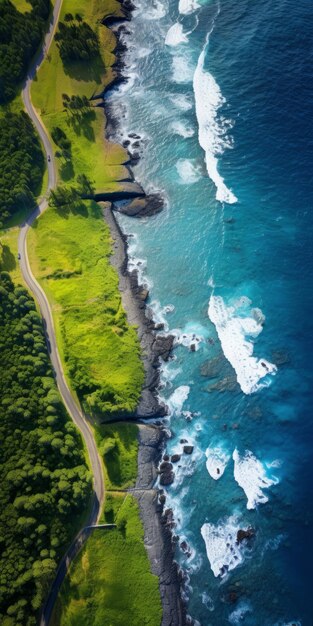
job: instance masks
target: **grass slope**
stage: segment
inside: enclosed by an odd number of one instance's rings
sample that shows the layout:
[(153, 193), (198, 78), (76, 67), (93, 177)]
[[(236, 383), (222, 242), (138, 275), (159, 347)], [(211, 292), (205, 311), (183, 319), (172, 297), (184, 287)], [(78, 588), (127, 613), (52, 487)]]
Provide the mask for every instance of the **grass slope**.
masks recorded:
[(53, 310), (58, 342), (65, 365), (66, 372), (73, 383), (80, 397), (87, 403), (89, 411), (106, 415), (114, 415), (133, 411), (138, 401), (143, 380), (143, 368), (140, 358), (139, 342), (135, 329), (127, 324), (118, 287), (118, 276), (110, 264), (111, 242), (109, 230), (103, 219), (100, 207), (93, 201), (84, 202), (85, 211), (79, 214), (68, 213), (62, 215), (50, 207), (37, 221), (29, 234), (29, 255), (32, 268), (47, 294)]
[(147, 555), (143, 541), (143, 530), (136, 501), (131, 495), (123, 496), (115, 496), (115, 520), (118, 527), (113, 530), (100, 530), (94, 531), (84, 549), (71, 568), (63, 586), (56, 607), (52, 626), (130, 626), (160, 626), (162, 614), (158, 585), (158, 578), (151, 573)]

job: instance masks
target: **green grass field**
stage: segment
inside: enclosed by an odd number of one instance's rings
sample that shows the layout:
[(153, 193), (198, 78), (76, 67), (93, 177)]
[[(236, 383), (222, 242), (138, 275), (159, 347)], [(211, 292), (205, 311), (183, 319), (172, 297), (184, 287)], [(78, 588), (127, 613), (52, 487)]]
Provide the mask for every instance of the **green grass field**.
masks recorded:
[(16, 8), (19, 12), (24, 13), (28, 12), (32, 10), (32, 7), (30, 3), (26, 0), (12, 0), (12, 3)]
[(149, 562), (143, 542), (143, 530), (139, 515), (137, 502), (132, 496), (116, 496), (120, 506), (115, 508), (117, 529), (111, 530), (95, 530), (82, 552), (71, 567), (60, 593), (52, 621), (53, 626), (160, 626), (162, 613), (157, 577), (150, 572)]
[(125, 312), (122, 308), (117, 274), (110, 264), (111, 242), (109, 230), (103, 218), (101, 209), (94, 201), (84, 202), (82, 212), (75, 214), (71, 212), (62, 215), (50, 207), (36, 222), (29, 233), (28, 244), (29, 256), (32, 269), (47, 294), (53, 310), (58, 343), (65, 366), (65, 371), (76, 387), (80, 383), (81, 393), (77, 393), (87, 403), (89, 411), (97, 415), (99, 404), (95, 401), (102, 389), (102, 414), (121, 414), (133, 411), (138, 401), (143, 381), (143, 368), (140, 358), (140, 348), (136, 330), (127, 324)]
[(96, 428), (96, 440), (100, 454), (104, 461), (105, 471), (105, 479), (106, 489), (116, 490), (129, 488), (135, 485), (137, 470), (138, 438), (138, 428), (135, 424), (127, 423), (120, 423), (118, 424), (103, 425)]

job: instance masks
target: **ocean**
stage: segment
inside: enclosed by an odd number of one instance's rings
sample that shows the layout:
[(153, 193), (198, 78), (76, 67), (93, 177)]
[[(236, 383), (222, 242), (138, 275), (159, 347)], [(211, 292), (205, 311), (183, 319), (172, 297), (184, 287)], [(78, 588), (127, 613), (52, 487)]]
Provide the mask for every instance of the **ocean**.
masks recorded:
[[(167, 490), (167, 505), (174, 510), (178, 540), (176, 558), (186, 575), (185, 595), (189, 614), (202, 626), (243, 623), (248, 626), (313, 626), (312, 578), (312, 450), (313, 434), (312, 337), (313, 125), (313, 6), (311, 0), (283, 0), (255, 2), (248, 0), (139, 0), (125, 38), (128, 82), (109, 95), (122, 120), (118, 139), (129, 139), (142, 156), (133, 173), (147, 191), (160, 191), (167, 201), (164, 211), (143, 221), (120, 216), (120, 222), (129, 239), (130, 268), (138, 268), (140, 280), (150, 288), (149, 304), (156, 320), (165, 324), (165, 331), (176, 335), (173, 359), (162, 367), (160, 395), (169, 405), (167, 454), (182, 454), (175, 466), (175, 481)], [(250, 538), (238, 542), (238, 530), (249, 530)], [(182, 452), (187, 444), (193, 446), (192, 455)]]

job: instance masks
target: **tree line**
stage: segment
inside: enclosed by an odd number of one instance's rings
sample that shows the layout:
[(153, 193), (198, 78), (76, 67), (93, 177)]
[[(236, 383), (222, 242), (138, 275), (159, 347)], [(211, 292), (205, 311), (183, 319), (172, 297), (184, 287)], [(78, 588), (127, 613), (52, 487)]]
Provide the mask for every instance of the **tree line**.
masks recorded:
[(44, 158), (39, 139), (30, 119), (25, 112), (15, 113), (8, 112), (0, 118), (0, 226), (20, 208), (30, 208), (34, 203), (34, 197), (40, 186), (44, 172)]
[(8, 273), (0, 271), (0, 428), (1, 450), (0, 468), (1, 474), (0, 501), (0, 623), (9, 626), (34, 626), (57, 567), (57, 563), (73, 535), (73, 519), (86, 508), (91, 492), (91, 479), (86, 465), (81, 438), (62, 405), (51, 368), (42, 323), (36, 311), (34, 302), (24, 288), (13, 284)]
[(29, 0), (32, 7), (31, 11), (24, 13), (20, 13), (10, 0), (1, 0), (0, 5), (0, 104), (7, 102), (15, 97), (19, 83), (25, 78), (29, 62), (37, 50), (40, 44), (47, 25), (51, 7), (50, 0)]
[(61, 58), (64, 63), (75, 61), (88, 61), (100, 55), (99, 42), (97, 35), (88, 24), (80, 19), (74, 18), (71, 14), (67, 14), (67, 22), (60, 22), (58, 31), (55, 36), (55, 40), (57, 41)]

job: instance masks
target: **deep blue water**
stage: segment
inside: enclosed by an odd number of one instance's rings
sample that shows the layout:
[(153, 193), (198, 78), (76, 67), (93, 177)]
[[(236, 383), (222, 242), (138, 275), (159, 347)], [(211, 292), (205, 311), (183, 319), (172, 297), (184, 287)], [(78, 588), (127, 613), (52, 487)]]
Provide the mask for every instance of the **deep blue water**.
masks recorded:
[[(255, 2), (248, 0), (200, 0), (192, 13), (178, 13), (178, 0), (145, 0), (135, 13), (128, 38), (130, 83), (112, 97), (125, 113), (124, 139), (129, 131), (142, 136), (142, 158), (134, 173), (147, 189), (160, 188), (167, 198), (167, 208), (159, 215), (143, 221), (120, 219), (125, 231), (133, 234), (130, 251), (135, 260), (142, 259), (143, 279), (150, 284), (150, 304), (159, 320), (163, 318), (184, 344), (176, 347), (173, 361), (164, 367), (161, 394), (170, 405), (168, 453), (181, 452), (181, 438), (195, 445), (192, 456), (183, 455), (173, 484), (168, 490), (168, 504), (174, 508), (178, 536), (189, 544), (191, 557), (177, 548), (177, 559), (188, 574), (188, 612), (203, 626), (232, 623), (262, 626), (313, 625), (312, 576), (312, 439), (312, 268), (313, 192), (312, 179), (313, 147), (312, 105), (313, 101), (313, 6), (311, 0), (283, 0)], [(256, 338), (247, 337), (256, 357), (277, 365), (277, 373), (263, 378), (270, 385), (245, 394), (236, 380), (235, 366), (241, 352), (237, 334), (232, 366), (224, 356), (220, 339), (207, 311), (211, 295), (221, 296), (232, 320), (253, 317), (260, 322), (260, 309), (265, 317), (262, 331)], [(238, 566), (214, 577), (201, 530), (205, 523), (211, 539), (218, 524), (220, 558), (229, 561), (222, 551), (237, 555)], [(236, 204), (216, 199), (218, 189), (209, 176), (204, 161), (203, 140), (208, 148), (228, 191), (237, 196)], [(229, 458), (223, 475), (215, 481), (207, 471), (205, 450), (220, 447)], [(236, 530), (252, 526), (256, 537), (242, 548), (236, 546)], [(236, 448), (242, 461), (241, 472), (245, 490), (235, 481), (232, 454)], [(205, 139), (198, 137), (199, 107), (205, 106)], [(201, 79), (198, 83), (196, 112), (193, 78), (202, 54)], [(257, 494), (256, 484), (259, 477), (274, 482)], [(262, 501), (262, 491), (268, 502), (254, 502), (255, 508), (247, 509), (247, 495)], [(194, 333), (200, 340), (197, 352), (190, 351)], [(227, 326), (227, 346), (232, 339), (233, 327)]]

